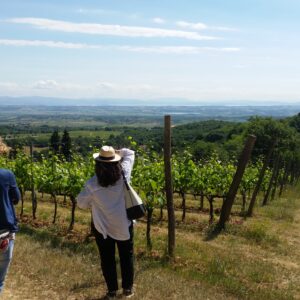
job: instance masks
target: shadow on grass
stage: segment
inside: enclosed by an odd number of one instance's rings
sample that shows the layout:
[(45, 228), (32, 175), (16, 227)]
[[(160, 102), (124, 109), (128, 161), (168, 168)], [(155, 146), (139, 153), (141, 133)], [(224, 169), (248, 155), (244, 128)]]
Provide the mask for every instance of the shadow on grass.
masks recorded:
[(47, 244), (47, 247), (51, 247), (53, 248), (69, 250), (73, 253), (82, 253), (89, 254), (94, 252), (95, 256), (97, 253), (96, 246), (87, 239), (80, 241), (68, 240), (66, 236), (58, 236), (57, 233), (49, 231), (49, 229), (42, 228), (37, 229), (26, 224), (20, 224), (20, 234), (28, 236), (32, 239), (42, 244)]
[[(54, 249), (66, 250), (71, 252), (73, 254), (80, 254), (93, 255), (98, 257), (98, 251), (96, 245), (96, 243), (92, 242), (90, 238), (83, 239), (82, 241), (67, 240), (65, 236), (58, 236), (57, 233), (53, 232), (46, 228), (34, 228), (27, 224), (20, 224), (20, 234), (25, 235), (41, 244)], [(135, 278), (136, 278), (142, 273), (150, 269), (157, 268), (168, 265), (171, 262), (166, 254), (162, 255), (158, 255), (154, 252), (148, 251), (143, 251), (135, 254), (136, 265)], [(83, 283), (82, 286), (74, 286), (73, 290), (83, 289), (88, 287), (89, 283)], [(119, 259), (117, 258), (117, 263), (119, 263)]]
[(222, 233), (224, 229), (221, 227), (216, 223), (215, 224), (211, 224), (208, 228), (206, 232), (203, 240), (205, 241), (209, 241), (213, 240), (218, 237), (219, 234)]
[(135, 255), (135, 261), (136, 259), (135, 268), (135, 280), (144, 272), (153, 269), (155, 269), (167, 267), (172, 265), (172, 258), (169, 257), (166, 251), (165, 251), (164, 255), (163, 253), (158, 253), (157, 251), (153, 250), (154, 251), (147, 249), (149, 250), (142, 251), (138, 251)]
[(105, 286), (105, 281), (104, 279), (98, 282), (84, 282), (79, 284), (79, 283), (74, 284), (70, 291), (74, 292), (78, 292), (82, 290), (84, 290), (90, 288), (96, 288), (100, 286)]

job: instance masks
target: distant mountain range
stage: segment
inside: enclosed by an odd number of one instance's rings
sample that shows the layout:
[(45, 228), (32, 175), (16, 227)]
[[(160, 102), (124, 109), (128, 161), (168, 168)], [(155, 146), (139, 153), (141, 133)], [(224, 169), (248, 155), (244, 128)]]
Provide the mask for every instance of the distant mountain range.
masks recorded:
[(0, 97), (0, 105), (26, 105), (31, 106), (35, 105), (42, 106), (40, 105), (51, 106), (150, 106), (173, 105), (177, 106), (180, 105), (195, 105), (195, 102), (183, 99), (157, 99), (153, 100), (125, 99), (111, 99), (113, 98), (105, 99), (86, 99), (88, 98), (82, 99), (54, 98), (50, 97)]
[(219, 101), (196, 101), (185, 99), (164, 98), (160, 99), (150, 99), (146, 100), (142, 99), (114, 99), (110, 98), (104, 99), (98, 99), (94, 98), (88, 99), (74, 99), (62, 98), (33, 96), (27, 97), (18, 97), (0, 96), (0, 105), (4, 105), (41, 106), (262, 106), (285, 105), (290, 105), (300, 107), (300, 99), (298, 103), (290, 103), (287, 101), (257, 101)]
[(30, 120), (36, 119), (39, 122), (44, 119), (46, 125), (50, 120), (58, 118), (60, 120), (64, 119), (69, 121), (74, 119), (79, 120), (80, 118), (99, 121), (99, 119), (106, 121), (111, 119), (118, 120), (123, 120), (129, 117), (130, 120), (134, 120), (138, 123), (144, 122), (150, 119), (154, 122), (160, 122), (162, 115), (171, 115), (175, 123), (184, 123), (202, 120), (214, 119), (232, 121), (246, 121), (252, 116), (270, 117), (277, 118), (284, 118), (296, 115), (300, 112), (300, 104), (272, 103), (262, 101), (259, 103), (255, 102), (251, 103), (225, 103), (198, 103), (182, 99), (137, 100), (123, 99), (68, 99), (37, 97), (22, 97), (18, 98), (10, 97), (0, 97), (0, 124), (20, 122), (26, 123)]

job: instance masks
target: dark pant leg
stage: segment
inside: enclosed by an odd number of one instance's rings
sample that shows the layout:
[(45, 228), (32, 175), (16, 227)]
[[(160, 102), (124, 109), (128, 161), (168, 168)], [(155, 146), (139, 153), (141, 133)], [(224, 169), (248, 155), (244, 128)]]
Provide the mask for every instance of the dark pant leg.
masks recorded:
[(115, 252), (115, 240), (114, 240), (108, 236), (105, 240), (102, 235), (103, 234), (101, 234), (95, 230), (94, 234), (95, 234), (96, 241), (98, 248), (100, 256), (101, 262), (102, 272), (105, 279), (107, 285), (108, 291), (117, 291), (118, 289), (117, 273), (116, 269)]
[(122, 280), (122, 288), (127, 289), (131, 289), (133, 285), (134, 272), (133, 243), (133, 227), (132, 224), (129, 228), (130, 235), (130, 239), (125, 241), (117, 241), (117, 244), (119, 253), (121, 270)]

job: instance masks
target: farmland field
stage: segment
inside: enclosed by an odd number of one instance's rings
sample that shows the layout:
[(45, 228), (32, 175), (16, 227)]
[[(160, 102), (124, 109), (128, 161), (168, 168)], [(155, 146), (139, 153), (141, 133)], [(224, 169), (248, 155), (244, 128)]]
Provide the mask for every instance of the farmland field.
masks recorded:
[[(99, 130), (95, 131), (87, 130), (71, 130), (70, 133), (70, 137), (73, 138), (83, 138), (81, 137), (90, 138), (100, 138), (105, 139), (109, 137), (111, 135), (117, 135), (121, 132), (120, 131), (116, 131), (112, 130), (112, 131)], [(36, 142), (41, 143), (48, 143), (50, 139), (52, 133), (46, 133), (26, 134), (25, 133), (21, 134), (7, 135), (5, 137), (6, 140), (15, 139), (17, 140), (22, 139), (30, 138), (35, 140)]]

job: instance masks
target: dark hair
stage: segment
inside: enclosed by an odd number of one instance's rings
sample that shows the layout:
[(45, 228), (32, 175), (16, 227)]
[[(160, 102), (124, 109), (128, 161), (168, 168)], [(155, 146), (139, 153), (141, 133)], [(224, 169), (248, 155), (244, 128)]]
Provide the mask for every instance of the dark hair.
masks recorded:
[(121, 177), (121, 170), (122, 170), (120, 162), (111, 162), (109, 163), (105, 162), (95, 161), (95, 171), (98, 181), (99, 185), (103, 187), (107, 187), (110, 185), (114, 185)]

